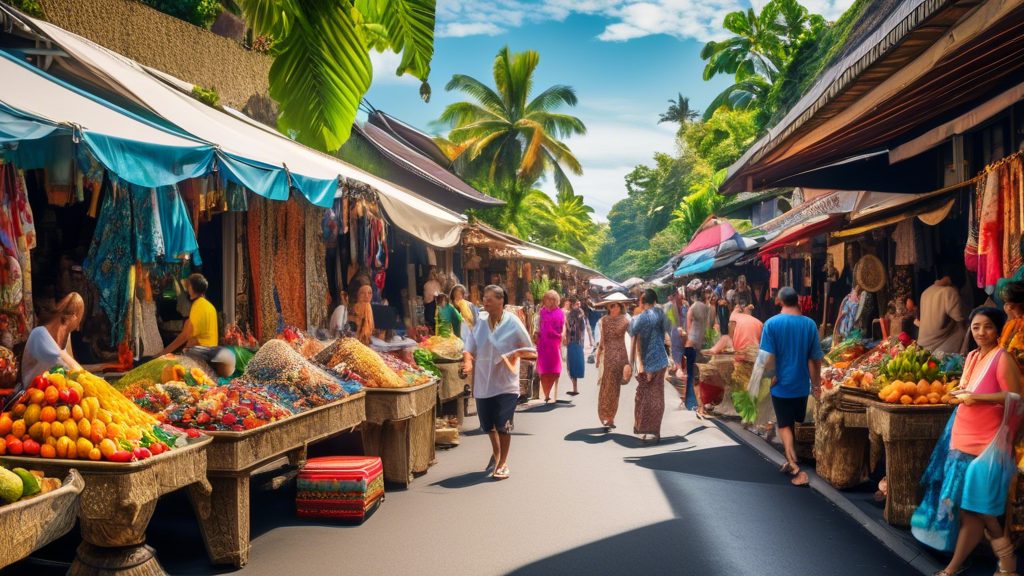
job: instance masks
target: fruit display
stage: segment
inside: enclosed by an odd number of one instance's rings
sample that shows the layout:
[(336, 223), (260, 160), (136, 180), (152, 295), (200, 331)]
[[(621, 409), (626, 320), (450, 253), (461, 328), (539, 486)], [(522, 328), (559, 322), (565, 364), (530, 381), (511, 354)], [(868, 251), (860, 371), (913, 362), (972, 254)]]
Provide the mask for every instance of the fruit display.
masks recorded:
[(879, 367), (879, 374), (891, 382), (898, 380), (916, 382), (920, 380), (932, 381), (937, 379), (941, 373), (939, 361), (928, 351), (916, 345), (912, 345), (891, 358), (883, 361)]
[(428, 372), (410, 364), (390, 353), (385, 353), (380, 355), (386, 365), (396, 372), (400, 378), (404, 380), (410, 387), (426, 384), (433, 380), (434, 376)]
[(45, 477), (42, 471), (31, 471), (18, 467), (10, 469), (0, 466), (0, 505), (9, 504), (53, 491), (61, 487), (62, 483), (59, 479)]
[(438, 358), (450, 360), (458, 360), (462, 359), (464, 344), (460, 338), (454, 337), (432, 336), (420, 342), (421, 347), (433, 353)]
[(888, 403), (907, 405), (924, 405), (949, 404), (952, 400), (951, 392), (956, 389), (958, 381), (954, 380), (947, 383), (936, 380), (930, 382), (923, 379), (916, 383), (896, 380), (882, 387), (878, 394), (878, 398)]
[(410, 384), (388, 365), (380, 355), (354, 338), (340, 338), (314, 358), (317, 363), (339, 373), (352, 372), (360, 376), (368, 388), (408, 388)]
[(197, 397), (190, 397), (179, 403), (172, 403), (157, 415), (160, 419), (191, 431), (198, 429), (213, 431), (240, 431), (249, 430), (292, 416), (293, 412), (289, 410), (259, 388), (241, 379), (236, 379), (227, 384), (203, 390)]
[(340, 376), (310, 362), (283, 340), (274, 339), (267, 342), (256, 354), (249, 363), (245, 373), (240, 379), (249, 383), (254, 387), (261, 387), (267, 395), (295, 414), (345, 397), (362, 389), (362, 385), (358, 382), (350, 380), (343, 380)]
[(874, 374), (870, 372), (866, 372), (858, 369), (859, 370), (850, 370), (847, 374), (845, 379), (841, 385), (848, 387), (855, 388), (867, 391), (878, 391)]
[(154, 359), (139, 366), (126, 373), (112, 385), (117, 389), (123, 391), (130, 388), (144, 389), (156, 384), (161, 384), (171, 382), (183, 382), (190, 385), (200, 385), (211, 386), (215, 385), (211, 373), (207, 372), (210, 368), (187, 356), (177, 356), (169, 355)]
[(858, 334), (850, 337), (833, 347), (824, 357), (825, 363), (830, 366), (841, 368), (846, 368), (850, 366), (852, 362), (864, 354), (866, 351)]
[(49, 373), (38, 376), (7, 412), (0, 413), (0, 454), (21, 455), (54, 458), (127, 462), (144, 459), (185, 444), (187, 434), (175, 428), (161, 425), (157, 419), (143, 411), (104, 380), (85, 371), (66, 374), (60, 368)]

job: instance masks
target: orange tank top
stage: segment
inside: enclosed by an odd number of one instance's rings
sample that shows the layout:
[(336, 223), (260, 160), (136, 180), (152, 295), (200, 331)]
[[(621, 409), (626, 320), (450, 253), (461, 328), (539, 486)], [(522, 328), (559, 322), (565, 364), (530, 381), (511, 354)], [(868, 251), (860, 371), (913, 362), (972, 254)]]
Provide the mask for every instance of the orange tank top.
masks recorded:
[[(957, 410), (950, 441), (951, 448), (967, 454), (979, 456), (990, 443), (998, 430), (1003, 420), (1004, 405), (986, 402), (969, 405), (960, 405)], [(999, 381), (998, 374), (999, 362), (1005, 351), (1001, 349), (996, 349), (986, 363), (985, 359), (979, 358), (979, 351), (973, 351), (968, 358), (968, 369), (964, 371), (968, 381), (967, 389), (976, 394), (988, 394), (1001, 392), (1006, 390), (1005, 384)]]

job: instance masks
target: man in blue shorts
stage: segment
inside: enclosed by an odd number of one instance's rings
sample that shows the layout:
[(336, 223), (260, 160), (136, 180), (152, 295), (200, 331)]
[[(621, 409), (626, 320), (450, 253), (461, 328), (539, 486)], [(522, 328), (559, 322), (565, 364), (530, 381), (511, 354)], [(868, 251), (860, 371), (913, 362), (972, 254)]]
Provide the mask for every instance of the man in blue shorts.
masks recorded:
[(772, 402), (776, 417), (779, 436), (783, 443), (787, 460), (781, 471), (793, 475), (792, 484), (805, 487), (809, 482), (808, 475), (799, 468), (795, 451), (795, 424), (804, 422), (808, 399), (811, 389), (820, 389), (820, 375), (823, 353), (818, 337), (818, 328), (813, 320), (803, 316), (798, 304), (798, 295), (792, 287), (782, 287), (777, 297), (782, 306), (781, 313), (769, 319), (764, 325), (760, 346), (761, 356), (757, 361), (768, 363), (774, 362), (776, 379), (771, 389)]

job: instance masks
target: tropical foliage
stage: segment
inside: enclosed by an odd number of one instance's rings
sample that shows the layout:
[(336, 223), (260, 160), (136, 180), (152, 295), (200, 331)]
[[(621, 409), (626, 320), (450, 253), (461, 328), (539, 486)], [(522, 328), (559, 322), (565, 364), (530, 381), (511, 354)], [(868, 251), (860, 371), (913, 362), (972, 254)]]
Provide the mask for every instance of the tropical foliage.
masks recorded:
[(427, 100), (430, 94), (428, 79), (434, 46), (435, 0), (342, 0), (327, 2), (299, 2), (292, 0), (236, 0), (254, 33), (271, 38), (274, 61), (270, 70), (270, 96), (282, 106), (278, 126), (301, 142), (324, 151), (335, 152), (348, 138), (360, 102), (370, 85), (373, 74), (368, 52), (390, 50), (402, 55), (396, 74), (408, 74), (422, 81), (420, 93)]
[(733, 75), (735, 81), (720, 93), (706, 109), (704, 119), (710, 119), (718, 109), (743, 110), (758, 110), (759, 127), (765, 125), (774, 111), (771, 95), (773, 87), (780, 79), (786, 67), (803, 44), (815, 42), (826, 27), (825, 19), (819, 15), (813, 15), (796, 0), (769, 0), (758, 14), (753, 8), (729, 13), (723, 21), (723, 27), (734, 35), (724, 40), (708, 42), (701, 52), (701, 58), (707, 62), (703, 79), (708, 80), (719, 74)]
[[(457, 74), (447, 83), (446, 90), (463, 93), (469, 99), (448, 105), (439, 117), (438, 124), (449, 129), (447, 136), (437, 141), (453, 160), (458, 173), (483, 191), (506, 202), (505, 207), (479, 212), (476, 217), (507, 232), (583, 258), (588, 258), (588, 236), (593, 230), (592, 211), (574, 191), (568, 174), (582, 175), (580, 162), (563, 140), (572, 136), (586, 134), (586, 127), (580, 119), (560, 110), (577, 104), (576, 92), (568, 85), (553, 85), (534, 95), (534, 75), (540, 60), (539, 54), (531, 50), (515, 53), (504, 47), (498, 52), (493, 65), (493, 87), (471, 76)], [(557, 199), (552, 199), (536, 187), (549, 178), (557, 191)]]
[(209, 28), (222, 10), (221, 0), (140, 0), (157, 10), (200, 27)]
[(662, 123), (669, 122), (678, 124), (682, 127), (692, 122), (700, 117), (700, 112), (690, 107), (689, 98), (683, 96), (679, 93), (676, 99), (668, 101), (670, 105), (666, 112), (660, 115), (658, 123)]

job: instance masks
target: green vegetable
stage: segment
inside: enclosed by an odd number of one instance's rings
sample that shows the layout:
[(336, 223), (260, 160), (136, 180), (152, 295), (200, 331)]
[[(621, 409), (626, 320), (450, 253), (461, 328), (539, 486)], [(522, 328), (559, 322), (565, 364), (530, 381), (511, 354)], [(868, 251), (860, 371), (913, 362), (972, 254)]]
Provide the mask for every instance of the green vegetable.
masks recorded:
[(732, 397), (735, 409), (740, 416), (743, 423), (754, 423), (757, 418), (757, 404), (751, 396), (746, 390), (737, 390), (732, 393)]
[(433, 359), (434, 354), (428, 350), (422, 349), (418, 349), (413, 352), (413, 357), (419, 367), (424, 370), (439, 378), (443, 375), (437, 367)]

